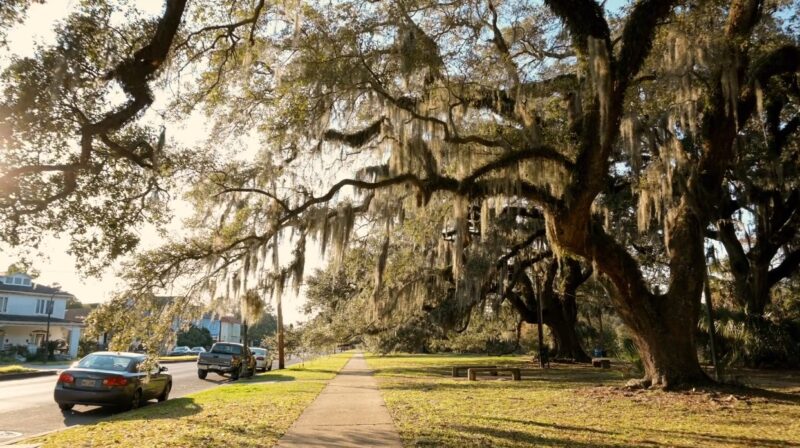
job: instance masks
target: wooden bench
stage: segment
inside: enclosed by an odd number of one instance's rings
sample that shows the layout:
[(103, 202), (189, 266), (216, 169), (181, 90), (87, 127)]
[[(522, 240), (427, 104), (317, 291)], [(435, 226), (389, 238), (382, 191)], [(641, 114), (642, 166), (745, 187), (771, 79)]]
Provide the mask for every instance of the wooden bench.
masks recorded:
[[(463, 371), (467, 371), (468, 369), (475, 368), (481, 368), (494, 369), (498, 367), (494, 365), (461, 365), (457, 366), (452, 366), (452, 377), (459, 377), (459, 372), (463, 370)], [(497, 375), (497, 372), (492, 375)]]
[(594, 358), (593, 357), (592, 362), (593, 367), (608, 369), (611, 367), (611, 359), (609, 358)]
[(521, 380), (521, 374), (519, 368), (504, 367), (498, 368), (493, 368), (481, 367), (479, 368), (470, 368), (467, 370), (468, 376), (468, 380), (475, 381), (477, 373), (489, 373), (496, 376), (499, 372), (507, 372), (511, 374), (513, 380), (517, 381)]

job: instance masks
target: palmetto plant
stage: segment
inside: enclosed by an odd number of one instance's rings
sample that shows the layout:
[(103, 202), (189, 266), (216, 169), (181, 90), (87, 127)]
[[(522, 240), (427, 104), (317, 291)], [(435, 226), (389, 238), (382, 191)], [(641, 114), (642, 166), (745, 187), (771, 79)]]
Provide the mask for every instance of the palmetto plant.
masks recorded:
[[(715, 323), (721, 350), (722, 360), (728, 365), (744, 365), (754, 367), (779, 366), (795, 366), (800, 364), (800, 322), (789, 319), (783, 319), (772, 316), (768, 313), (764, 317), (756, 316), (749, 316), (743, 312), (724, 308), (716, 309)], [(708, 331), (708, 319), (701, 319), (699, 326), (701, 330)]]

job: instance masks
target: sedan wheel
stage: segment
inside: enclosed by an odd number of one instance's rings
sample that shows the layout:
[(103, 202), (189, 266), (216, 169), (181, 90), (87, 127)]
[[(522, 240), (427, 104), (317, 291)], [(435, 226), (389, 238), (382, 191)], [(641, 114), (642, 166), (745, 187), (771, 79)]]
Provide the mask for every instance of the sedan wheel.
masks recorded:
[(142, 391), (138, 388), (134, 393), (134, 394), (131, 401), (130, 406), (131, 409), (136, 409), (140, 407), (142, 399)]
[(167, 400), (169, 397), (169, 392), (170, 394), (172, 384), (171, 383), (167, 383), (161, 395), (157, 398), (158, 402), (162, 402)]

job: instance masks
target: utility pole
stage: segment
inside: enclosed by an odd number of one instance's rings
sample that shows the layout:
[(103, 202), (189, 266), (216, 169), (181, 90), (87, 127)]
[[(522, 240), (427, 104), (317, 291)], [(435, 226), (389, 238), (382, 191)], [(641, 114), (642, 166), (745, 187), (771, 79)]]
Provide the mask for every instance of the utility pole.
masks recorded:
[(714, 379), (719, 381), (722, 376), (720, 370), (719, 361), (717, 358), (717, 350), (715, 341), (717, 334), (716, 328), (714, 326), (714, 308), (711, 302), (711, 276), (708, 271), (708, 264), (714, 260), (714, 246), (709, 246), (706, 252), (706, 280), (704, 285), (703, 293), (706, 297), (706, 316), (708, 319), (708, 333), (709, 345), (711, 349), (711, 361), (714, 365)]
[(538, 321), (538, 338), (539, 354), (540, 368), (545, 369), (547, 364), (546, 359), (548, 353), (543, 341), (543, 310), (541, 290), (540, 289), (538, 280), (534, 277), (534, 283), (536, 287), (536, 293)]
[(279, 369), (284, 369), (285, 367), (284, 337), (284, 331), (282, 309), (282, 298), (279, 296), (277, 299), (277, 335), (278, 355)]
[(706, 276), (704, 284), (705, 306), (708, 322), (711, 358), (714, 368), (715, 378), (716, 382), (721, 380), (721, 372), (719, 363), (717, 357), (715, 343), (716, 334), (713, 313), (713, 309), (710, 285), (710, 276), (708, 271), (708, 267), (706, 264)]
[(51, 316), (53, 311), (54, 303), (54, 299), (55, 295), (59, 292), (60, 288), (60, 284), (56, 283), (52, 283), (52, 287), (54, 291), (51, 295), (46, 305), (47, 318), (46, 331), (45, 341), (44, 346), (45, 355), (44, 362), (46, 365), (49, 357), (49, 344), (50, 326)]

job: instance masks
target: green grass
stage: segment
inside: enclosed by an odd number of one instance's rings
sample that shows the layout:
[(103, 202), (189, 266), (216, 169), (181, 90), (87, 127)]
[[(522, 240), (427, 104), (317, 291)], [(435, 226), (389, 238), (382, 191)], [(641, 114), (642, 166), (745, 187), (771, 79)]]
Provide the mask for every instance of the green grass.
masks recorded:
[(113, 416), (96, 424), (66, 430), (38, 438), (24, 440), (18, 443), (41, 443), (43, 447), (154, 447), (199, 446), (264, 447), (273, 446), (324, 387), (328, 379), (333, 378), (352, 354), (338, 354), (278, 371), (270, 372), (187, 396)]
[(163, 356), (158, 358), (158, 361), (162, 363), (177, 362), (190, 361), (194, 361), (198, 359), (198, 355), (191, 355), (169, 356)]
[(10, 365), (6, 366), (0, 366), (0, 375), (6, 374), (19, 373), (31, 372), (35, 372), (37, 370), (24, 367), (20, 365)]
[(452, 378), (450, 366), (458, 364), (513, 365), (535, 368), (521, 357), (492, 358), (477, 356), (402, 355), (389, 357), (369, 356), (368, 363), (376, 371), (385, 401), (406, 446), (425, 447), (510, 447), (533, 446), (556, 447), (625, 447), (670, 446), (691, 448), (708, 447), (800, 447), (800, 396), (791, 387), (779, 392), (726, 388), (710, 391), (665, 392), (657, 391), (627, 391), (621, 387), (626, 379), (621, 371), (596, 369), (578, 365), (557, 365), (546, 371), (535, 369), (523, 373), (523, 381), (517, 382), (487, 377), (475, 382)]

